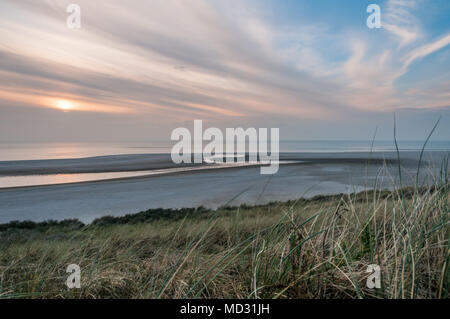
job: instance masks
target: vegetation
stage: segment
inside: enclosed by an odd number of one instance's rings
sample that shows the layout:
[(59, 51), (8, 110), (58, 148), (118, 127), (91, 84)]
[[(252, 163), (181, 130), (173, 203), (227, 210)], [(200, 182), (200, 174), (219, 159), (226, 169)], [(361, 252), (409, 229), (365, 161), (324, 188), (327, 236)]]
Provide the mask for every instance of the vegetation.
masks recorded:
[[(448, 298), (450, 289), (449, 194), (448, 178), (445, 172), (433, 187), (380, 191), (376, 190), (355, 194), (330, 196), (257, 206), (226, 207), (213, 211), (202, 208), (174, 210), (151, 210), (121, 217), (103, 217), (86, 226), (77, 220), (44, 223), (14, 222), (0, 226), (0, 298), (309, 298)], [(81, 268), (81, 289), (68, 289), (65, 284), (67, 276), (66, 269), (69, 264), (78, 264)], [(369, 264), (378, 264), (381, 268), (381, 288), (369, 289), (366, 285)]]

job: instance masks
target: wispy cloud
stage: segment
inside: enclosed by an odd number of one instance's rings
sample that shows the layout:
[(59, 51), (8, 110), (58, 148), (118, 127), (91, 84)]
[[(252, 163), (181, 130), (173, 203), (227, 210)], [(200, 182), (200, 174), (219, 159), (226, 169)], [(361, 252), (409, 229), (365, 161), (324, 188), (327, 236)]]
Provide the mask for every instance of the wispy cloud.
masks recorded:
[(389, 31), (399, 39), (399, 45), (404, 46), (412, 43), (422, 36), (420, 21), (410, 12), (417, 7), (417, 2), (414, 0), (388, 0), (383, 15), (383, 27)]
[[(15, 102), (32, 107), (52, 108), (56, 99), (69, 99), (79, 104), (79, 111), (138, 114), (142, 117), (158, 118), (160, 122), (169, 121), (176, 123), (187, 119), (200, 118), (218, 121), (227, 118), (266, 118), (268, 122), (273, 117), (323, 119), (338, 117), (354, 109), (376, 111), (391, 111), (403, 107), (432, 108), (450, 105), (449, 94), (438, 94), (417, 87), (403, 92), (396, 87), (396, 81), (407, 74), (417, 61), (450, 45), (450, 34), (441, 34), (439, 38), (432, 38), (423, 30), (419, 18), (413, 14), (419, 5), (416, 1), (390, 0), (383, 6), (382, 31), (389, 40), (368, 39), (349, 27), (345, 34), (337, 34), (323, 23), (287, 22), (281, 26), (262, 14), (249, 14), (250, 2), (235, 2), (224, 11), (214, 2), (201, 0), (185, 1), (99, 1), (78, 0), (82, 10), (82, 29), (70, 30), (65, 25), (67, 1), (48, 0), (43, 2), (22, 0), (4, 2), (0, 23), (0, 107)], [(340, 58), (334, 58), (331, 47), (339, 51)]]
[(450, 43), (450, 34), (447, 35), (435, 41), (416, 48), (409, 54), (405, 62), (404, 67), (408, 67), (412, 62), (416, 60), (427, 56), (449, 45)]

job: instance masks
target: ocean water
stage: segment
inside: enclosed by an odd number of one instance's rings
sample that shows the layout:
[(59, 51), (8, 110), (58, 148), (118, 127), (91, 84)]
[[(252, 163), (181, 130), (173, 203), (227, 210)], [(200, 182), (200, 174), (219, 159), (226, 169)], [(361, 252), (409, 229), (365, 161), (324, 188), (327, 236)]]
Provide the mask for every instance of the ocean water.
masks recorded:
[[(167, 174), (156, 177), (146, 177), (106, 180), (87, 183), (74, 183), (58, 184), (34, 187), (25, 187), (0, 189), (0, 224), (15, 220), (30, 220), (39, 221), (51, 219), (59, 220), (76, 217), (84, 222), (90, 222), (96, 218), (107, 215), (119, 216), (130, 213), (135, 213), (151, 208), (174, 208), (203, 206), (210, 208), (216, 208), (223, 205), (262, 204), (274, 201), (282, 201), (319, 195), (355, 192), (376, 187), (380, 189), (398, 186), (397, 167), (395, 163), (384, 168), (383, 163), (374, 159), (379, 158), (395, 159), (395, 152), (374, 154), (367, 166), (367, 153), (352, 152), (331, 154), (325, 153), (293, 153), (288, 155), (300, 159), (297, 164), (280, 165), (278, 173), (273, 175), (261, 175), (259, 167), (207, 169), (176, 174)], [(401, 154), (403, 159), (402, 170), (403, 175), (402, 186), (410, 185), (415, 182), (418, 152), (405, 152)], [(432, 154), (438, 166), (445, 153), (431, 152), (424, 156), (428, 159)], [(428, 172), (428, 166), (423, 165), (423, 173)], [(145, 161), (155, 156), (144, 155)], [(68, 174), (76, 177), (80, 174)]]
[[(37, 220), (77, 218), (87, 223), (98, 217), (109, 215), (118, 216), (151, 208), (209, 207), (216, 208), (223, 205), (262, 204), (273, 201), (281, 201), (318, 195), (360, 191), (364, 189), (397, 187), (399, 182), (395, 146), (390, 142), (376, 142), (373, 146), (374, 153), (370, 155), (371, 141), (282, 141), (280, 145), (280, 161), (284, 161), (276, 175), (260, 175), (260, 167), (214, 169), (218, 166), (201, 165), (180, 167), (172, 164), (169, 153), (172, 144), (151, 142), (92, 144), (69, 143), (63, 144), (0, 144), (0, 223), (16, 220)], [(411, 185), (415, 182), (422, 142), (400, 142), (402, 173), (402, 186)], [(426, 174), (430, 172), (439, 172), (439, 168), (450, 149), (450, 142), (430, 142), (423, 160), (421, 182), (432, 182)], [(165, 171), (157, 176), (147, 177), (159, 171)]]
[(154, 141), (150, 142), (138, 142), (116, 143), (75, 143), (71, 142), (65, 143), (0, 143), (0, 161), (36, 160), (47, 159), (59, 159), (82, 158), (100, 156), (132, 154), (139, 154), (170, 153), (171, 144), (159, 141)]
[[(171, 149), (175, 142), (167, 141), (150, 141), (147, 142), (95, 143), (0, 143), (0, 161), (36, 160), (43, 159), (57, 159), (80, 158), (100, 156), (131, 154), (165, 154), (170, 153)], [(393, 151), (396, 149), (393, 141), (375, 141), (372, 146), (372, 141), (330, 140), (319, 140), (317, 141), (280, 141), (280, 152), (327, 152), (325, 153), (342, 152)], [(400, 151), (408, 151), (421, 150), (423, 146), (424, 141), (398, 141)], [(429, 141), (426, 146), (426, 150), (435, 151), (450, 151), (450, 141)]]
[[(366, 140), (319, 140), (317, 141), (280, 141), (280, 150), (288, 152), (324, 152), (328, 153), (339, 152), (375, 152), (396, 151), (395, 141), (389, 140), (372, 141)], [(397, 141), (398, 147), (400, 151), (417, 151), (422, 149), (424, 145), (424, 141), (418, 141)], [(450, 141), (429, 141), (424, 148), (429, 151), (450, 151)]]
[[(161, 167), (165, 170), (158, 170), (150, 165), (151, 158), (141, 160), (140, 166), (131, 166), (137, 156), (148, 154), (169, 154), (174, 142), (152, 141), (150, 142), (101, 143), (0, 143), (0, 189), (15, 187), (76, 183), (153, 175), (169, 174), (176, 170), (189, 170), (193, 168), (179, 168)], [(395, 151), (395, 144), (391, 141), (362, 141), (280, 141), (280, 154), (299, 153), (350, 153), (354, 154), (364, 152), (390, 152)], [(423, 146), (423, 141), (398, 141), (400, 151), (420, 151)], [(450, 141), (430, 141), (426, 147), (426, 151), (450, 151)], [(27, 171), (19, 169), (24, 165), (23, 161), (35, 161), (37, 160), (57, 160), (53, 162), (39, 163), (29, 162)], [(130, 156), (118, 159), (120, 165), (112, 166), (105, 165), (115, 156), (130, 155)], [(83, 160), (84, 170), (66, 170), (70, 167), (74, 168), (81, 163), (81, 159), (89, 159), (88, 164)], [(93, 165), (100, 165), (102, 169), (90, 170), (85, 167)], [(69, 160), (73, 160), (69, 163), (62, 163), (61, 160)], [(165, 162), (170, 162), (170, 156), (166, 156)], [(96, 157), (103, 157), (94, 161), (89, 160)]]

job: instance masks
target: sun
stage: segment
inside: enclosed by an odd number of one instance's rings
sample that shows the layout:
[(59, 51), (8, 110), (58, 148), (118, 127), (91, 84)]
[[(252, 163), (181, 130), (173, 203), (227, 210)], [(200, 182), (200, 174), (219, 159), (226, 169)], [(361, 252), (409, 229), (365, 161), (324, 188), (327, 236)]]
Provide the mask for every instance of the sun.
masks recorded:
[(56, 106), (60, 109), (64, 111), (68, 111), (74, 108), (74, 106), (72, 102), (65, 100), (59, 100), (58, 102), (57, 100)]

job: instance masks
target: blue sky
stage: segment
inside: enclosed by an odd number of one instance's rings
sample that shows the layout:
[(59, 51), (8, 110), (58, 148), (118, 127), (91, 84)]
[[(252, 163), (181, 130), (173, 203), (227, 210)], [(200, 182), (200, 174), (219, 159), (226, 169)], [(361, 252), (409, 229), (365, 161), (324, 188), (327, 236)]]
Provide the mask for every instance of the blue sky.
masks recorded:
[[(230, 1), (206, 0), (181, 1), (174, 0), (160, 1), (78, 0), (82, 13), (82, 26), (80, 30), (67, 29), (66, 6), (75, 1), (35, 0), (5, 1), (0, 2), (0, 141), (80, 141), (169, 139), (171, 131), (178, 126), (191, 126), (193, 119), (201, 119), (209, 126), (224, 127), (279, 127), (281, 139), (369, 139), (377, 126), (380, 139), (392, 139), (393, 113), (397, 114), (400, 139), (423, 139), (439, 116), (443, 118), (434, 138), (448, 141), (450, 133), (450, 2), (445, 0), (396, 0), (376, 1), (354, 0), (279, 1), (265, 0)], [(367, 6), (372, 3), (380, 4), (382, 29), (370, 29), (366, 27)]]

